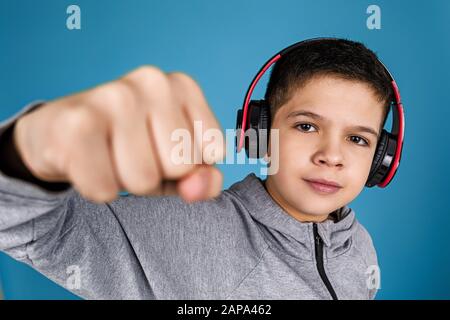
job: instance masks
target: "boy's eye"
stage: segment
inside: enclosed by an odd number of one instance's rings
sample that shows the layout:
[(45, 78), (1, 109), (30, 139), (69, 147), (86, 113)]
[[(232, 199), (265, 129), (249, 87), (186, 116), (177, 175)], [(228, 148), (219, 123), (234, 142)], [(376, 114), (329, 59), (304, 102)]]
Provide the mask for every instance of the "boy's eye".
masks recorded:
[(358, 136), (351, 136), (351, 141), (357, 143), (355, 144), (364, 145), (362, 146), (368, 145), (368, 142), (364, 139)]
[(296, 128), (300, 128), (301, 131), (308, 132), (313, 132), (309, 130), (311, 129), (309, 128), (314, 128), (314, 126), (308, 123), (300, 123), (295, 126)]

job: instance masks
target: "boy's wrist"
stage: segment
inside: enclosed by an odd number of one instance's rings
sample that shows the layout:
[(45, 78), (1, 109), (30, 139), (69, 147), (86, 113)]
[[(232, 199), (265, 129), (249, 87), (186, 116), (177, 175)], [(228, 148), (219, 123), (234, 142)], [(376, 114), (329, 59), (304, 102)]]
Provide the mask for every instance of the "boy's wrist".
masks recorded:
[(41, 187), (49, 191), (64, 191), (70, 188), (70, 184), (66, 183), (52, 182), (43, 181), (35, 177), (26, 166), (20, 156), (13, 142), (13, 134), (16, 122), (15, 122), (7, 128), (0, 136), (0, 152), (1, 156), (0, 161), (0, 171), (7, 176), (25, 181)]

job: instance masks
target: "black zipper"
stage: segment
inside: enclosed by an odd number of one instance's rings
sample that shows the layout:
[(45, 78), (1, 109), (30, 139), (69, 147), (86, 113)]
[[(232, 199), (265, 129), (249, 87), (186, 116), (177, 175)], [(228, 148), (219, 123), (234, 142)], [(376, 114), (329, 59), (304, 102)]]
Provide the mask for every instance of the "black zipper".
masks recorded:
[(318, 232), (317, 225), (316, 223), (313, 223), (313, 230), (315, 246), (316, 265), (321, 278), (329, 292), (333, 300), (338, 300), (337, 296), (327, 276), (324, 268), (323, 253), (323, 242)]

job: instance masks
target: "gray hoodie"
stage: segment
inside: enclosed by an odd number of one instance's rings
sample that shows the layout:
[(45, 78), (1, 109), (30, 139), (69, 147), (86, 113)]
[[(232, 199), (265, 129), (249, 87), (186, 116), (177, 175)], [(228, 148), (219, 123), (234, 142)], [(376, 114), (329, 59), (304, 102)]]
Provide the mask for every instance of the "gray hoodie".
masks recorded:
[[(346, 299), (374, 299), (377, 289), (372, 278), (372, 271), (377, 269), (377, 257), (369, 234), (357, 220), (352, 209), (345, 205), (334, 218), (320, 223), (303, 223), (287, 214), (268, 194), (261, 179), (252, 173), (221, 192), (217, 198), (190, 204), (175, 196), (150, 197), (129, 195), (121, 197), (110, 203), (96, 204), (85, 199), (71, 187), (64, 191), (52, 192), (33, 184), (10, 177), (0, 171), (0, 250), (17, 260), (25, 263), (75, 294), (86, 299)], [(33, 106), (29, 105), (14, 116), (0, 124), (0, 134), (22, 114)]]

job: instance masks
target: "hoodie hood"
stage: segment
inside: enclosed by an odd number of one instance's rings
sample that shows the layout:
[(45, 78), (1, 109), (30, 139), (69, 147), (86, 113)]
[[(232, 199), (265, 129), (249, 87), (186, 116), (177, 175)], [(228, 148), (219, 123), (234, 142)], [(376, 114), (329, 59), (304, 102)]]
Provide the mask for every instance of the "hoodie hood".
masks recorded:
[[(234, 191), (239, 197), (251, 216), (261, 225), (261, 230), (264, 234), (266, 239), (270, 241), (275, 246), (285, 251), (292, 256), (301, 259), (312, 260), (314, 255), (313, 222), (303, 222), (299, 221), (290, 215), (281, 207), (272, 198), (265, 188), (262, 180), (253, 173), (250, 173), (242, 180), (231, 186), (230, 190)], [(346, 205), (335, 212), (337, 217), (336, 221), (329, 219), (317, 224), (318, 228), (318, 232), (324, 243), (327, 255), (330, 258), (340, 255), (349, 247), (352, 235), (356, 232), (357, 225), (354, 211)]]

